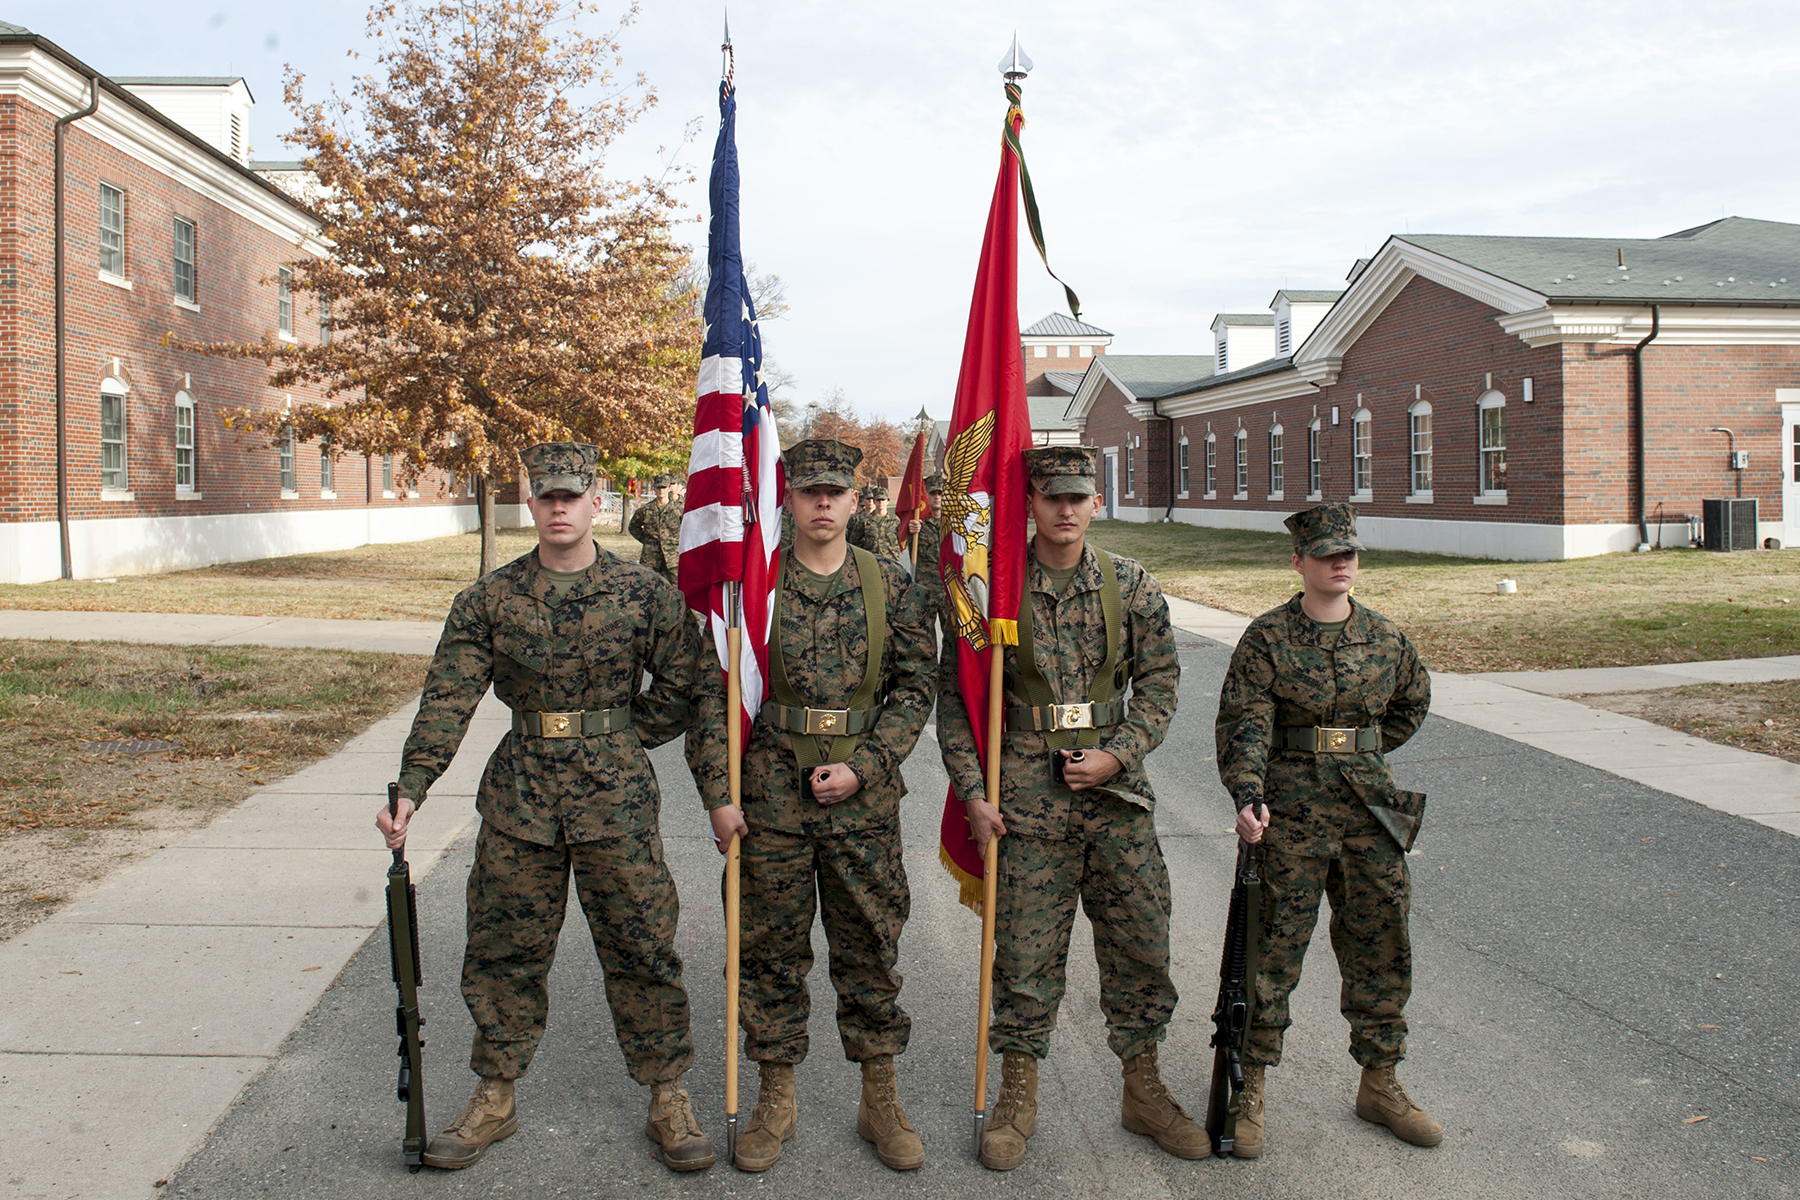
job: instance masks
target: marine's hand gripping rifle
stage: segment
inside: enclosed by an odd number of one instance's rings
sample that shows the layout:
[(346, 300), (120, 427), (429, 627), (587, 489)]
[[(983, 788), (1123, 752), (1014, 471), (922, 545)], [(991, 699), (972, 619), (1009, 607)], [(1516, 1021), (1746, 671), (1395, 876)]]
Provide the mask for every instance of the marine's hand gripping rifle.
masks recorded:
[[(416, 894), (403, 848), (393, 850), (393, 862), (387, 873), (387, 909), (393, 977), (397, 987), (396, 1032), (400, 1038), (397, 1095), (408, 1106), (402, 1156), (409, 1172), (420, 1171), (426, 1139), (422, 1089), (422, 1050), (424, 1043), (419, 1031), (425, 1022), (419, 1011), (418, 987), (422, 984)], [(390, 817), (397, 817), (398, 783), (388, 784)]]
[(1215, 1054), (1205, 1124), (1214, 1155), (1229, 1156), (1234, 1148), (1240, 1099), (1245, 1086), (1242, 1058), (1251, 1014), (1255, 1001), (1256, 966), (1260, 959), (1260, 879), (1257, 874), (1253, 846), (1240, 840), (1224, 945), (1218, 1001), (1212, 1018), (1216, 1028), (1211, 1041)]

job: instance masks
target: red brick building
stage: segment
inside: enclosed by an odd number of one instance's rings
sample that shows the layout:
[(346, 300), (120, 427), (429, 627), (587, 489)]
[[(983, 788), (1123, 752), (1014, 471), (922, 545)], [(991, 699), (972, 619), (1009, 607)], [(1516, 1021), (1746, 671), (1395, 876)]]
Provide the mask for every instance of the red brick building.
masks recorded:
[[(238, 78), (109, 80), (46, 39), (0, 23), (0, 582), (33, 582), (61, 576), (100, 577), (447, 534), (475, 528), (473, 501), (435, 476), (400, 494), (383, 460), (329, 452), (316, 443), (271, 448), (226, 428), (221, 414), (240, 407), (276, 410), (319, 397), (307, 392), (275, 393), (261, 364), (175, 351), (167, 341), (255, 342), (269, 335), (305, 343), (330, 334), (310, 298), (292, 289), (287, 264), (324, 252), (317, 219), (249, 161), (250, 94)], [(56, 125), (98, 98), (95, 109), (62, 125), (62, 328), (56, 314)], [(62, 417), (59, 437), (57, 361), (62, 356)]]
[[(1284, 515), (1317, 501), (1350, 500), (1360, 508), (1362, 536), (1373, 546), (1512, 559), (1562, 559), (1657, 545), (1687, 545), (1704, 498), (1743, 496), (1759, 500), (1759, 537), (1800, 545), (1800, 225), (1730, 218), (1652, 240), (1397, 235), (1353, 272), (1349, 287), (1287, 354), (1143, 387), (1121, 387), (1114, 375), (1132, 356), (1115, 355), (1091, 367), (1069, 409), (1090, 446), (1143, 445), (1145, 482), (1138, 505), (1121, 495), (1117, 516), (1278, 531)], [(1305, 301), (1330, 293), (1282, 293)]]

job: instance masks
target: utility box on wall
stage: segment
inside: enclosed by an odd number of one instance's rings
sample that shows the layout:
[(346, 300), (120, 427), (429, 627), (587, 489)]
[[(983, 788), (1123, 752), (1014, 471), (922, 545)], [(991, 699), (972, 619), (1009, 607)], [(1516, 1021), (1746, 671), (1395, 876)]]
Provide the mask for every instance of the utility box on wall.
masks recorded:
[(1703, 499), (1703, 548), (1718, 551), (1752, 550), (1758, 548), (1758, 500), (1752, 499)]

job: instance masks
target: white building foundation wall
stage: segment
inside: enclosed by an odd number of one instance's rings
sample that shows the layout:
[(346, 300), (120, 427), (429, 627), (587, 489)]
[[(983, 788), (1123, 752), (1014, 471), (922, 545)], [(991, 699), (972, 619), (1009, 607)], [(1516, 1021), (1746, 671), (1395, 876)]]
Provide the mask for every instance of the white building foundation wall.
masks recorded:
[[(478, 528), (477, 510), (473, 504), (408, 508), (321, 510), (204, 516), (78, 520), (71, 523), (71, 558), (74, 577), (82, 579), (165, 572), (256, 559), (347, 548), (365, 544), (404, 542), (469, 532)], [(55, 521), (0, 525), (0, 583), (33, 583), (57, 579), (60, 574), (59, 537)]]
[[(1517, 561), (1554, 561), (1632, 551), (1639, 541), (1637, 525), (1620, 524), (1559, 526), (1544, 524), (1363, 516), (1358, 519), (1359, 538), (1372, 549), (1403, 550), (1465, 557)], [(1177, 521), (1208, 527), (1285, 533), (1285, 512), (1225, 509), (1213, 510), (1176, 507), (1174, 514)], [(1688, 525), (1683, 521), (1660, 526), (1661, 544), (1668, 548), (1689, 546)], [(1658, 536), (1658, 526), (1650, 527), (1653, 544)]]

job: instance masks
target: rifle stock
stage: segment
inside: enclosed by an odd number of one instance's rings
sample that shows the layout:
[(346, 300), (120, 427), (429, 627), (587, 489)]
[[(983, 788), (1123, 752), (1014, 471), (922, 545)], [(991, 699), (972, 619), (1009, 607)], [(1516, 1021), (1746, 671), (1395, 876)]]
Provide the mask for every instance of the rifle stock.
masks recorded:
[[(402, 848), (393, 851), (393, 863), (388, 870), (386, 895), (392, 971), (397, 990), (396, 1032), (400, 1039), (397, 1099), (408, 1106), (402, 1155), (409, 1172), (419, 1172), (426, 1143), (422, 1080), (422, 1052), (424, 1044), (420, 1031), (425, 1021), (419, 1010), (418, 989), (423, 982), (420, 962), (416, 889), (410, 879), (410, 870)], [(397, 815), (398, 783), (388, 784), (390, 816)]]
[(1220, 974), (1221, 982), (1213, 1019), (1215, 1027), (1211, 1042), (1215, 1051), (1205, 1124), (1214, 1155), (1229, 1156), (1233, 1150), (1241, 1097), (1245, 1084), (1242, 1059), (1255, 1000), (1255, 970), (1260, 958), (1260, 879), (1256, 872), (1254, 851), (1250, 845), (1240, 841), (1228, 916)]

